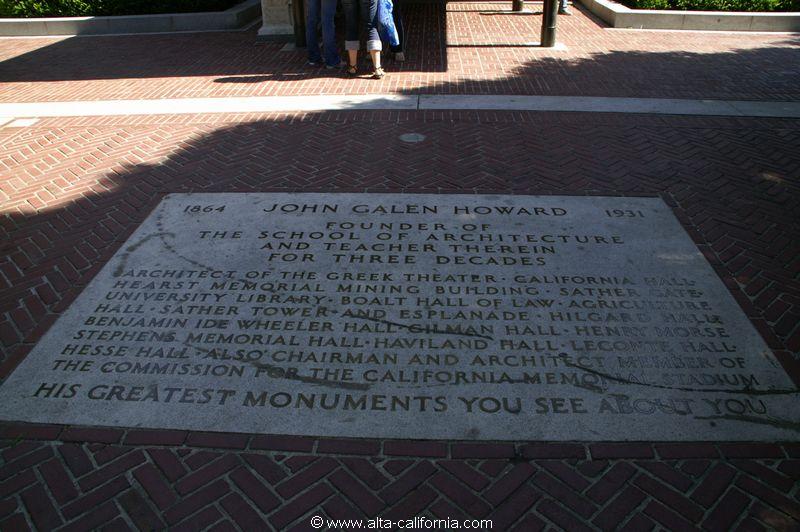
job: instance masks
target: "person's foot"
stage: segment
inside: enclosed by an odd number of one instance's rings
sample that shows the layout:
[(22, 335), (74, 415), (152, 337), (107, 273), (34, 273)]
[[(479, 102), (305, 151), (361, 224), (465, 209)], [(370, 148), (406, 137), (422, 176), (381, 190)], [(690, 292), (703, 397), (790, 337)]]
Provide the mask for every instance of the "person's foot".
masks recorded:
[(571, 10), (568, 8), (563, 8), (565, 9), (560, 9), (558, 10), (558, 14), (563, 15), (571, 16), (572, 14)]
[(381, 79), (385, 76), (385, 72), (383, 68), (382, 67), (378, 67), (373, 71), (372, 78), (375, 79)]
[(344, 61), (340, 61), (339, 63), (330, 65), (326, 64), (325, 68), (330, 70), (331, 69), (338, 69), (345, 68), (348, 64)]
[(355, 77), (357, 74), (357, 67), (354, 65), (348, 65), (345, 71), (346, 74), (350, 77)]
[(405, 57), (403, 52), (396, 52), (394, 55), (394, 57), (395, 61), (399, 62), (403, 62), (405, 61)]
[(316, 67), (320, 65), (321, 63), (321, 61), (317, 60), (308, 60), (306, 64), (311, 67)]

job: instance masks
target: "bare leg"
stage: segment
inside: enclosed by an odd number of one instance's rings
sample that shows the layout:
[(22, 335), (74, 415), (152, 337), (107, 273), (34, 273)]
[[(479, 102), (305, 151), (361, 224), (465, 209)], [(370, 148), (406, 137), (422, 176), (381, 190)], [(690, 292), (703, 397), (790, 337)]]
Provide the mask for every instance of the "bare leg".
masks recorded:
[(373, 76), (372, 74), (373, 79), (382, 79), (385, 74), (381, 66), (381, 50), (371, 50), (370, 53), (371, 57), (374, 67)]
[(381, 55), (381, 51), (379, 50), (372, 50), (371, 49), (370, 54), (374, 68), (377, 69), (381, 67), (381, 60), (380, 62)]
[(350, 66), (357, 66), (357, 58), (358, 50), (348, 50), (349, 62)]

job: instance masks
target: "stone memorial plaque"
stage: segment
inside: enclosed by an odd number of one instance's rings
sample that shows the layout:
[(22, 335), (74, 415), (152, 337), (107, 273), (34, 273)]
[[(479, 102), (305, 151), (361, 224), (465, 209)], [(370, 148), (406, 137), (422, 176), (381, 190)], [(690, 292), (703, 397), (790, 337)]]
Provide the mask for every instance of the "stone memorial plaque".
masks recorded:
[(229, 194), (174, 194), (166, 197), (0, 388), (0, 419), (34, 422), (326, 436), (490, 440), (794, 440), (800, 411), (793, 383), (663, 201), (655, 198), (364, 194)]

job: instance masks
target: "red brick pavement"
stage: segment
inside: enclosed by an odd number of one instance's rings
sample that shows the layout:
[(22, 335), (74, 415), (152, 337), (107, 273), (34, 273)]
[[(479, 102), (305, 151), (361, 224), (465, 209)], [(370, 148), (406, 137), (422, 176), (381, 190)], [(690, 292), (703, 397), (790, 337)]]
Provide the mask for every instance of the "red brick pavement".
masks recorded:
[[(664, 198), (797, 382), (800, 323), (800, 129), (796, 120), (671, 117), (556, 113), (390, 112), (386, 111), (249, 116), (176, 116), (46, 119), (29, 128), (0, 128), (0, 240), (0, 340), (4, 377), (166, 193), (186, 191), (360, 191), (546, 194), (656, 195)], [(497, 529), (693, 529), (725, 530), (800, 529), (800, 447), (796, 444), (630, 444), (480, 443), (310, 439), (274, 436), (5, 424), (0, 435), (0, 530), (102, 529), (307, 529), (308, 518), (318, 512), (334, 518), (347, 516), (493, 518)], [(397, 138), (408, 131), (427, 136), (420, 144), (405, 144)]]
[[(569, 48), (565, 51), (544, 50), (525, 44), (538, 40), (541, 16), (509, 14), (510, 2), (461, 2), (446, 4), (409, 4), (406, 9), (408, 32), (408, 61), (402, 64), (387, 60), (389, 75), (379, 82), (365, 77), (353, 80), (323, 69), (305, 67), (304, 52), (281, 52), (282, 43), (255, 44), (255, 30), (246, 32), (55, 39), (0, 39), (0, 102), (327, 94), (405, 93), (527, 94), (713, 99), (800, 100), (800, 37), (796, 34), (768, 34), (611, 30), (579, 6), (574, 17), (559, 17), (559, 41)], [(529, 8), (540, 9), (542, 4), (529, 4)]]
[[(800, 142), (796, 120), (653, 117), (608, 114), (397, 112), (327, 112), (255, 121), (253, 117), (198, 116), (47, 119), (30, 128), (0, 128), (0, 170), (8, 177), (1, 181), (3, 254), (0, 264), (0, 342), (8, 354), (40, 337), (55, 312), (61, 311), (166, 193), (182, 191), (378, 191), (546, 194), (659, 195), (665, 199), (726, 282), (773, 350), (800, 351), (800, 222), (795, 214), (800, 211)], [(410, 131), (427, 135), (423, 144), (406, 144), (397, 137)], [(787, 367), (795, 363), (790, 356), (781, 356)]]
[[(178, 431), (85, 430), (79, 433), (44, 427), (21, 442), (5, 441), (0, 449), (0, 529), (5, 530), (246, 530), (313, 530), (309, 521), (314, 514), (332, 519), (410, 519), (417, 515), (441, 519), (492, 519), (494, 530), (534, 531), (548, 529), (585, 530), (788, 530), (800, 527), (800, 447), (793, 445), (636, 444), (634, 448), (610, 444), (467, 444), (440, 442), (337, 440), (267, 436), (188, 434)], [(20, 432), (8, 426), (2, 436), (13, 437)]]

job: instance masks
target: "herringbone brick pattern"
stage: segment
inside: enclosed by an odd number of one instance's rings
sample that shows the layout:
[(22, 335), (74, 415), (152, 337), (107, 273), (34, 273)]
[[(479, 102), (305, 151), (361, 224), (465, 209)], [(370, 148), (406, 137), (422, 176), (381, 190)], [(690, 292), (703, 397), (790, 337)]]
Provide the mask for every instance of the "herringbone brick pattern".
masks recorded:
[[(800, 45), (797, 35), (775, 34), (646, 31), (609, 29), (580, 6), (573, 17), (558, 17), (558, 40), (567, 50), (540, 49), (530, 43), (539, 41), (540, 14), (510, 14), (510, 1), (408, 4), (404, 9), (408, 38), (405, 64), (384, 60), (390, 75), (379, 81), (370, 79), (365, 57), (361, 65), (363, 76), (352, 80), (337, 72), (307, 66), (304, 51), (282, 51), (283, 43), (255, 43), (255, 30), (244, 32), (137, 36), (23, 39), (0, 39), (0, 102), (329, 94), (406, 93), (512, 94), (768, 100), (800, 100)], [(529, 11), (541, 11), (541, 4), (529, 3)]]
[[(66, 441), (3, 441), (0, 456), (0, 529), (5, 530), (281, 530), (311, 530), (310, 517), (318, 515), (334, 519), (408, 519), (422, 515), (435, 519), (492, 519), (494, 530), (693, 530), (788, 530), (800, 528), (800, 450), (797, 446), (699, 445), (632, 446), (561, 444), (449, 444), (442, 442), (379, 442), (252, 436), (195, 439), (180, 432), (144, 432), (98, 431), (70, 434), (68, 430), (61, 434)], [(159, 440), (169, 445), (129, 445), (148, 440)], [(80, 438), (104, 442), (82, 443), (67, 440)], [(227, 444), (237, 450), (215, 448)]]
[[(174, 125), (149, 116), (150, 124), (78, 126), (52, 119), (28, 129), (1, 129), (0, 172), (9, 177), (0, 182), (3, 246), (0, 261), (0, 342), (4, 359), (13, 353), (18, 360), (166, 193), (181, 191), (345, 191), (494, 192), (528, 194), (661, 195), (675, 209), (676, 214), (726, 282), (769, 344), (796, 377), (797, 360), (784, 351), (800, 351), (800, 224), (794, 214), (800, 211), (800, 138), (796, 121), (695, 118), (659, 118), (529, 113), (486, 113), (342, 112), (292, 116), (257, 122), (194, 124), (180, 116)], [(408, 131), (427, 136), (421, 144), (406, 144), (397, 138)]]
[[(800, 128), (795, 120), (629, 116), (558, 113), (390, 112), (386, 111), (267, 115), (162, 116), (47, 119), (27, 128), (0, 128), (0, 339), (5, 377), (166, 193), (186, 191), (326, 191), (554, 194), (659, 195), (669, 204), (793, 377), (800, 375), (793, 354), (800, 350), (800, 220)], [(493, 518), (496, 530), (583, 529), (690, 529), (729, 530), (800, 529), (800, 449), (795, 445), (749, 444), (637, 444), (473, 443), (351, 440), (47, 426), (0, 427), (0, 530), (251, 529), (309, 530), (310, 516), (408, 518), (415, 516)], [(426, 136), (420, 144), (401, 143), (399, 135), (412, 132)]]

